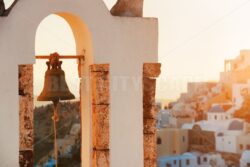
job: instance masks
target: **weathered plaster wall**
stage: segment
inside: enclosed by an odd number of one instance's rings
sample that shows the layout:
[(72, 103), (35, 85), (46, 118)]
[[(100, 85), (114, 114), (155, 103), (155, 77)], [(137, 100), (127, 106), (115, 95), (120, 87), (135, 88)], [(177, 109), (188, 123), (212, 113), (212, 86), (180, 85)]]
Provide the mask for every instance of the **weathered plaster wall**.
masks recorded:
[[(18, 2), (8, 17), (0, 18), (0, 54), (1, 58), (0, 67), (0, 75), (1, 79), (0, 86), (0, 92), (3, 96), (0, 97), (0, 134), (2, 134), (0, 138), (0, 163), (5, 167), (9, 167), (18, 166), (19, 132), (19, 122), (18, 73), (18, 64), (30, 64), (34, 63), (34, 45), (36, 29), (41, 21), (50, 14), (61, 12), (68, 12), (80, 17), (88, 27), (92, 35), (93, 49), (93, 63), (97, 64), (110, 63), (110, 75), (111, 79), (110, 88), (110, 156), (111, 167), (143, 167), (143, 113), (142, 84), (137, 84), (137, 79), (141, 80), (143, 66), (143, 62), (157, 62), (157, 52), (158, 36), (157, 31), (158, 27), (156, 19), (112, 17), (101, 0), (77, 0), (73, 1), (69, 0), (23, 0)], [(124, 77), (126, 86), (123, 90)], [(118, 89), (111, 89), (116, 86)], [(118, 82), (113, 82), (113, 80), (118, 80)]]

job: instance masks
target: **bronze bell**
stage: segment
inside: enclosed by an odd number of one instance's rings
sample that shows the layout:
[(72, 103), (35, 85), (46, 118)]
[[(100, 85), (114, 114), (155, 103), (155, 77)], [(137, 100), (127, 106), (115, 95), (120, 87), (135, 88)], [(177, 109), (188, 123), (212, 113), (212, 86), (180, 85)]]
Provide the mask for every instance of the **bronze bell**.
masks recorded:
[(75, 97), (70, 91), (67, 85), (65, 78), (65, 74), (63, 70), (61, 69), (62, 61), (59, 61), (60, 55), (57, 53), (53, 53), (55, 54), (51, 54), (48, 62), (46, 62), (48, 68), (45, 74), (44, 88), (43, 89), (37, 100), (40, 101), (54, 101), (52, 102), (63, 100), (68, 100), (75, 99)]

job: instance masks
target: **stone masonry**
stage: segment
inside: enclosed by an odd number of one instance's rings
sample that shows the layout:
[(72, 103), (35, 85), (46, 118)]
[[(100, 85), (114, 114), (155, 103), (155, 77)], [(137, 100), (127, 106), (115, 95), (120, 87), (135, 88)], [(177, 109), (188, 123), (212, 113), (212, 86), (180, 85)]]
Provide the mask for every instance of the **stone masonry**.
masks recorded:
[(93, 151), (92, 166), (95, 167), (109, 167), (110, 165), (110, 150), (109, 139), (110, 135), (109, 126), (110, 101), (109, 86), (110, 82), (109, 77), (109, 65), (107, 64), (100, 64), (98, 65), (91, 65), (90, 67), (91, 77), (92, 103), (92, 137)]
[(33, 167), (33, 65), (20, 65), (19, 68), (19, 108), (20, 134), (19, 133), (20, 138), (19, 143), (20, 150), (19, 155), (19, 159), (20, 167)]
[[(92, 138), (93, 144), (92, 167), (110, 167), (110, 146), (109, 140), (110, 134), (109, 127), (110, 99), (109, 88), (110, 84), (109, 73), (109, 64), (102, 64), (98, 65), (91, 65), (90, 70), (92, 97), (92, 128), (93, 136)], [(156, 78), (160, 75), (160, 69), (161, 65), (158, 63), (145, 63), (143, 67), (143, 113), (144, 131), (143, 129), (144, 137), (144, 167), (156, 167), (156, 119), (157, 111), (155, 101)], [(33, 116), (33, 65), (19, 65), (19, 87), (20, 109), (20, 167), (25, 166), (29, 167), (33, 166), (33, 122), (32, 124)]]
[(161, 69), (161, 64), (157, 63), (145, 63), (143, 66), (143, 121), (144, 127), (143, 131), (144, 135), (144, 167), (156, 167), (157, 165), (157, 156), (156, 129), (156, 116), (158, 111), (157, 110), (155, 99), (156, 79), (160, 74), (161, 72), (160, 67)]

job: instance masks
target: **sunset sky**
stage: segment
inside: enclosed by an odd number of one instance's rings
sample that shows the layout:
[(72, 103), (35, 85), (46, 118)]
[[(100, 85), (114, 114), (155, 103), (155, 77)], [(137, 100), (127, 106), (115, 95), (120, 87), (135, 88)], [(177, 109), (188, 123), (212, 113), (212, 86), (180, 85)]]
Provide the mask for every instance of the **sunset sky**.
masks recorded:
[[(145, 0), (144, 13), (144, 17), (155, 17), (159, 18), (159, 60), (162, 64), (162, 74), (158, 81), (158, 86), (157, 97), (160, 98), (174, 99), (178, 97), (180, 93), (186, 90), (186, 85), (188, 81), (214, 81), (219, 79), (219, 72), (223, 70), (224, 59), (233, 58), (237, 56), (241, 49), (250, 49), (250, 0), (159, 0)], [(56, 16), (51, 16), (44, 20), (38, 30), (36, 49), (36, 54), (48, 54), (56, 50), (62, 54), (75, 54), (75, 44), (69, 27), (64, 20)], [(68, 62), (63, 63), (67, 69), (71, 69), (72, 71), (65, 70), (70, 87), (75, 94), (78, 94), (78, 86), (77, 73), (74, 61)], [(35, 80), (35, 94), (38, 94), (41, 90), (43, 83), (44, 72), (46, 67), (40, 59), (35, 68), (35, 73), (41, 73)], [(104, 0), (109, 10), (117, 0)], [(69, 34), (61, 38), (62, 34)], [(60, 29), (54, 28), (60, 26)]]
[(158, 92), (157, 96), (163, 98), (170, 98), (170, 99), (178, 97), (180, 93), (186, 90), (186, 81), (213, 81), (219, 79), (219, 72), (223, 70), (224, 63), (224, 59), (233, 58), (237, 56), (241, 49), (250, 49), (250, 22), (248, 21), (250, 18), (250, 0), (174, 0), (145, 0), (145, 16), (155, 17), (159, 17), (159, 61), (163, 64), (163, 68), (160, 80), (159, 78)]

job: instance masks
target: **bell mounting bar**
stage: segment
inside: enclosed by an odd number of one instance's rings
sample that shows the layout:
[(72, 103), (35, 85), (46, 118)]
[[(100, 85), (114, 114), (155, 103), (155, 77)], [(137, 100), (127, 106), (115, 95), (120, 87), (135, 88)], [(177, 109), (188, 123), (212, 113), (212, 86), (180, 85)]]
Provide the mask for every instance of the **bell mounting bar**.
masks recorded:
[[(60, 54), (59, 59), (83, 59), (86, 57), (83, 55), (61, 55)], [(50, 55), (39, 55), (35, 56), (36, 58), (37, 59), (50, 59)]]

